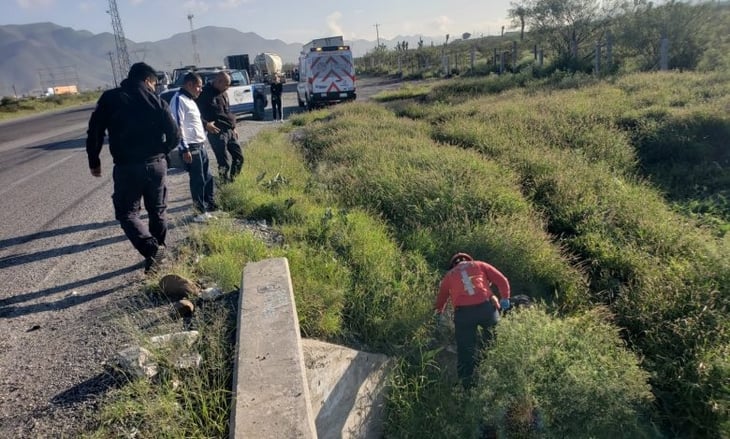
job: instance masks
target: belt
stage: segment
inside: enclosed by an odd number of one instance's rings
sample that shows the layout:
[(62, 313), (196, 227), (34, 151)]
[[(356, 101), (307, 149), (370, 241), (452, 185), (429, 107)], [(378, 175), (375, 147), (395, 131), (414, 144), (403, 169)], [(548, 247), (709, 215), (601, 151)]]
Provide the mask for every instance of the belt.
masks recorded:
[(166, 158), (166, 155), (161, 153), (157, 155), (149, 157), (144, 160), (144, 163), (150, 163), (161, 160)]
[(201, 149), (206, 145), (203, 143), (188, 143), (187, 145), (189, 150)]

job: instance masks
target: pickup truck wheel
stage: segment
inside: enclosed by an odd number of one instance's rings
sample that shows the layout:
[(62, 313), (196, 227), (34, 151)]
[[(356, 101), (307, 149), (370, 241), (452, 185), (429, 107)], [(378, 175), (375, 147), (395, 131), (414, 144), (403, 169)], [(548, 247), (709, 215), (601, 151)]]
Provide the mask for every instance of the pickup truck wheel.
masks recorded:
[(305, 106), (305, 102), (300, 99), (301, 98), (297, 97), (298, 102), (298, 106), (301, 108), (304, 108)]
[(254, 102), (254, 106), (253, 117), (254, 120), (259, 121), (264, 120), (265, 114), (265, 105), (263, 99), (257, 98), (256, 98)]

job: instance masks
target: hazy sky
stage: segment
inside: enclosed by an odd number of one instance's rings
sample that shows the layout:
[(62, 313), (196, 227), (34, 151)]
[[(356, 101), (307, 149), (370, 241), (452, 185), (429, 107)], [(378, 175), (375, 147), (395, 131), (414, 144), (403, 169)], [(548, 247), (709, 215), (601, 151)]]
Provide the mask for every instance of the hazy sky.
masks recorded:
[[(376, 23), (380, 38), (391, 39), (399, 35), (419, 35), (444, 38), (447, 33), (453, 38), (460, 38), (464, 32), (480, 35), (499, 34), (502, 26), (510, 24), (506, 17), (509, 0), (304, 0), (116, 0), (126, 38), (136, 42), (157, 41), (191, 29), (186, 15), (193, 14), (193, 26), (197, 28), (211, 25), (234, 28), (243, 32), (254, 32), (267, 39), (279, 39), (289, 43), (301, 43), (324, 36), (343, 35), (347, 39), (359, 39), (376, 40)], [(108, 0), (0, 0), (0, 24), (23, 24), (39, 22), (49, 22), (95, 33), (112, 32), (111, 19), (108, 13)]]

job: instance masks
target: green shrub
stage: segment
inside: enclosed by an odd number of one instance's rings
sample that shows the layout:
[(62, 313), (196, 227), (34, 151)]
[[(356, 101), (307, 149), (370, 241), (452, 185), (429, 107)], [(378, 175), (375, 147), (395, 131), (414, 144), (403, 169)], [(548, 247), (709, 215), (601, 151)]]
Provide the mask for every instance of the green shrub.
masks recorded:
[(563, 319), (550, 316), (537, 307), (513, 313), (501, 321), (496, 330), (496, 338), (491, 348), (485, 351), (479, 370), (477, 398), (483, 408), (482, 416), (486, 424), (495, 426), (498, 431), (509, 436), (551, 438), (580, 437), (610, 438), (619, 437), (651, 437), (654, 433), (648, 421), (653, 398), (648, 383), (649, 374), (640, 369), (637, 357), (628, 350), (619, 335), (619, 329), (606, 321), (599, 310)]
[(196, 269), (201, 275), (213, 279), (225, 291), (229, 291), (234, 288), (241, 285), (241, 275), (244, 265), (248, 262), (262, 259), (267, 256), (267, 250), (265, 244), (257, 237), (250, 232), (244, 231), (233, 222), (219, 220), (206, 227), (192, 232), (191, 237), (195, 244), (205, 256), (200, 259)]

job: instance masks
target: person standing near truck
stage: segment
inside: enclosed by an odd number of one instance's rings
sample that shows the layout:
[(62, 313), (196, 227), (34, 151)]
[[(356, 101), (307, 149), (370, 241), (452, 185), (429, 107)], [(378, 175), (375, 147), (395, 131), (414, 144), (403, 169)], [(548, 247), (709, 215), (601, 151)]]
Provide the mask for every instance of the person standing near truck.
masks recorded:
[(278, 121), (283, 122), (282, 103), (282, 97), (283, 85), (281, 81), (281, 77), (279, 73), (275, 74), (272, 82), (270, 86), (272, 107), (273, 117), (273, 121)]
[(236, 130), (236, 116), (231, 112), (229, 101), (226, 92), (231, 84), (231, 77), (227, 72), (221, 71), (215, 77), (213, 82), (205, 85), (196, 102), (199, 108), (208, 139), (218, 162), (219, 176), (222, 183), (232, 182), (241, 171), (244, 161), (243, 151), (238, 141), (238, 134)]
[[(141, 62), (131, 66), (127, 77), (118, 88), (103, 92), (90, 118), (87, 134), (86, 148), (91, 176), (101, 177), (101, 164), (99, 156), (108, 130), (109, 148), (114, 162), (113, 175), (114, 186), (112, 198), (116, 217), (129, 240), (140, 254), (145, 257), (145, 273), (154, 271), (163, 259), (167, 229), (166, 213), (167, 203), (167, 189), (166, 185), (167, 165), (166, 155), (179, 143), (180, 135), (177, 125), (170, 114), (168, 104), (156, 95), (157, 73), (151, 66)], [(140, 219), (141, 199), (149, 215), (149, 224), (145, 225)]]

